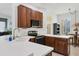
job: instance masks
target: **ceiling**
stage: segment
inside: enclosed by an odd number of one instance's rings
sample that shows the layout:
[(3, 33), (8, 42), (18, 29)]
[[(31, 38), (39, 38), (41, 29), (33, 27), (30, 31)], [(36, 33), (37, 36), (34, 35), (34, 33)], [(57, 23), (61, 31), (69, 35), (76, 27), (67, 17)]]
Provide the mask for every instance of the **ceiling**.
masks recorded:
[[(79, 3), (26, 3), (26, 6), (28, 4), (33, 6), (34, 7), (47, 12), (52, 15), (54, 15), (68, 12), (70, 11), (67, 9), (71, 8), (71, 12), (72, 11), (76, 10), (74, 9), (79, 10)], [(4, 14), (10, 16), (12, 15), (12, 3), (0, 3), (0, 14)]]
[(71, 11), (72, 11), (76, 10), (74, 9), (79, 10), (79, 3), (28, 3), (31, 5), (37, 8), (45, 11), (45, 10), (49, 12), (47, 13), (55, 14), (59, 14), (69, 12), (69, 10), (68, 10), (70, 7)]

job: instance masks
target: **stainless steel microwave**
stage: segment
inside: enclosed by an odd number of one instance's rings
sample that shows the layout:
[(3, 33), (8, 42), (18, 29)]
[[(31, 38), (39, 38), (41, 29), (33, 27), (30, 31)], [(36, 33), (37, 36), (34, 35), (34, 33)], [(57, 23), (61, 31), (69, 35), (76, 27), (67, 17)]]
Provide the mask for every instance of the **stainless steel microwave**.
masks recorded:
[(40, 25), (40, 21), (38, 20), (31, 20), (31, 27), (39, 27)]

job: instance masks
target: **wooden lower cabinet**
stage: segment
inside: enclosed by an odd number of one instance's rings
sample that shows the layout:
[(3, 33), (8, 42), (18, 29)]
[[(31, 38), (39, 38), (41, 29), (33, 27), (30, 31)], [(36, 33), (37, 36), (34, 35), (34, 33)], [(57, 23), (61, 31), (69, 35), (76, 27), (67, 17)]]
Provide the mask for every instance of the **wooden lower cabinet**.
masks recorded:
[(63, 39), (59, 38), (61, 39), (58, 38), (56, 39), (55, 40), (55, 47), (54, 51), (60, 53), (64, 55), (68, 55), (68, 43), (66, 39)]
[[(69, 42), (68, 39), (63, 38), (59, 38), (55, 37), (45, 36), (44, 43), (46, 45), (54, 48), (54, 50), (52, 51), (59, 53), (63, 55), (68, 56), (70, 52), (70, 47), (68, 43)], [(30, 39), (31, 42), (36, 42), (35, 38), (31, 38), (33, 39)]]
[(49, 46), (54, 47), (54, 39), (51, 37), (46, 36), (45, 39), (45, 45)]
[(49, 46), (54, 48), (54, 52), (56, 52), (62, 54), (66, 56), (68, 56), (70, 52), (69, 50), (71, 50), (69, 48), (68, 39), (62, 38), (50, 37), (46, 36), (45, 39), (45, 45)]

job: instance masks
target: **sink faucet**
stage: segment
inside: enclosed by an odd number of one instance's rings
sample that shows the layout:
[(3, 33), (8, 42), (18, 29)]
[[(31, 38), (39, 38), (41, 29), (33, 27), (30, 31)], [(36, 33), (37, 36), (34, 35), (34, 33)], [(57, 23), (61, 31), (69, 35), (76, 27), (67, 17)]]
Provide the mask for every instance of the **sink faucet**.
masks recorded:
[(17, 30), (20, 31), (20, 29), (19, 28), (15, 28), (14, 30), (13, 28), (13, 39), (15, 39), (17, 37), (19, 37), (15, 35), (15, 31)]

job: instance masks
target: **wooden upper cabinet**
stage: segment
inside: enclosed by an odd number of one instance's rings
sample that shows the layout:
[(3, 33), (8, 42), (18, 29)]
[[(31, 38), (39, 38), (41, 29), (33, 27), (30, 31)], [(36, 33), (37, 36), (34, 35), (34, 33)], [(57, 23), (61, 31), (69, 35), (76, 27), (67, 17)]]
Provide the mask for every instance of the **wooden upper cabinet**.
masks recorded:
[(36, 11), (35, 10), (31, 10), (31, 18), (32, 20), (36, 20)]
[(30, 8), (23, 6), (24, 5), (19, 5), (18, 8), (18, 27), (21, 28), (25, 28), (30, 27), (30, 12), (31, 12)]
[(18, 24), (17, 24), (19, 28), (27, 28), (31, 27), (31, 20), (39, 20), (40, 24), (41, 28), (42, 26), (43, 21), (42, 23), (43, 18), (43, 14), (41, 12), (33, 10), (32, 9), (22, 5), (19, 5), (18, 8)]
[(31, 19), (36, 20), (43, 20), (43, 13), (38, 11), (32, 10), (31, 13)]
[(41, 12), (39, 12), (39, 17), (40, 23), (40, 27), (43, 27), (43, 13)]
[(31, 19), (33, 20), (37, 20), (41, 23), (38, 24), (40, 24), (40, 28), (44, 27), (43, 26), (43, 13), (38, 11), (32, 10), (31, 13)]
[(29, 28), (31, 25), (31, 9), (27, 7), (26, 8), (26, 19), (27, 27)]
[(39, 20), (43, 20), (43, 13), (41, 12), (37, 12), (38, 17), (36, 18)]
[(26, 26), (26, 8), (24, 6), (20, 5), (19, 7), (18, 5), (18, 27), (22, 27), (25, 28)]

